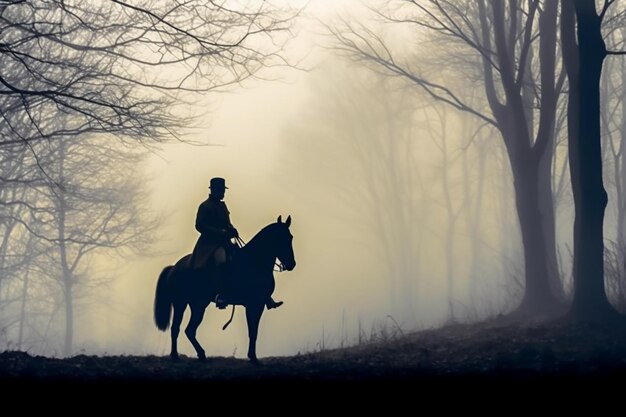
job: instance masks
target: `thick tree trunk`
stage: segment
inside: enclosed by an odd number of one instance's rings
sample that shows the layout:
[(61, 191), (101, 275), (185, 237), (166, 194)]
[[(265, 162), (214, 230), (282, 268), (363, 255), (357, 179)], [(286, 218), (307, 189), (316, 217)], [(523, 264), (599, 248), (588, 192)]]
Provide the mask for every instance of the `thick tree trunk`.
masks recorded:
[[(524, 252), (525, 284), (523, 299), (516, 313), (522, 315), (554, 315), (561, 311), (563, 304), (554, 294), (551, 288), (549, 257), (551, 252), (548, 248), (549, 241), (554, 245), (555, 239), (545, 239), (550, 232), (546, 230), (546, 222), (541, 211), (546, 209), (545, 181), (551, 181), (545, 170), (540, 170), (541, 162), (536, 150), (529, 146), (530, 141), (525, 130), (526, 126), (524, 117), (519, 117), (524, 112), (516, 111), (516, 107), (521, 107), (521, 100), (513, 100), (509, 105), (513, 111), (509, 111), (508, 117), (502, 117), (499, 121), (503, 137), (507, 146), (507, 154), (512, 170), (514, 185), (516, 208)], [(546, 155), (544, 150), (541, 156)]]
[[(549, 153), (552, 142), (556, 109), (555, 68), (556, 31), (555, 26), (558, 4), (548, 1), (540, 14), (540, 33), (541, 111), (535, 141), (531, 93), (524, 88), (524, 80), (530, 82), (528, 73), (520, 73), (515, 64), (515, 43), (506, 42), (506, 3), (495, 1), (490, 3), (492, 13), (491, 26), (487, 17), (488, 4), (481, 0), (478, 4), (485, 50), (492, 50), (491, 43), (492, 35), (504, 100), (500, 96), (495, 85), (492, 63), (488, 59), (483, 59), (486, 93), (489, 104), (505, 143), (515, 185), (516, 205), (523, 242), (526, 285), (523, 300), (517, 313), (525, 314), (554, 314), (562, 305), (551, 290), (551, 284), (558, 288), (558, 268), (556, 258), (555, 233), (552, 202), (550, 169), (552, 160)], [(527, 18), (527, 24), (532, 24), (538, 4), (531, 2)], [(527, 31), (521, 48), (530, 54), (531, 32)], [(523, 68), (529, 69), (525, 60)], [(515, 6), (508, 13), (515, 11)]]
[(542, 221), (545, 243), (546, 241), (546, 259), (548, 271), (548, 275), (549, 287), (560, 303), (564, 303), (565, 295), (560, 277), (556, 245), (556, 223), (554, 205), (554, 196), (552, 186), (552, 168), (554, 149), (553, 143), (549, 143), (539, 163), (538, 172), (539, 179), (538, 183), (539, 189), (539, 207)]
[[(605, 210), (607, 203), (607, 194), (603, 186), (602, 169), (600, 112), (600, 81), (606, 50), (601, 31), (601, 19), (596, 12), (594, 0), (565, 0), (563, 4), (563, 41), (564, 57), (570, 84), (570, 93), (568, 107), (568, 122), (570, 170), (575, 207), (574, 236), (574, 263), (573, 267), (574, 295), (571, 310), (572, 317), (585, 320), (604, 319), (616, 313), (606, 297), (604, 279), (604, 257), (603, 224)], [(577, 25), (576, 30), (577, 46), (574, 37), (574, 11)]]
[(543, 228), (539, 196), (539, 186), (538, 171), (536, 165), (528, 163), (518, 165), (518, 169), (514, 171), (516, 205), (524, 251), (524, 260), (526, 284), (523, 299), (518, 311), (523, 314), (554, 314), (558, 309), (560, 304), (550, 289), (547, 244)]
[[(557, 81), (556, 70), (557, 30), (558, 3), (553, 1), (545, 4), (539, 18), (539, 29), (541, 34), (539, 42), (540, 76), (541, 90), (540, 111), (534, 147), (534, 152), (538, 158), (539, 204), (546, 247), (549, 286), (552, 292), (562, 304), (565, 299), (563, 288), (560, 278), (556, 246), (556, 231), (554, 203), (554, 196), (552, 186), (552, 166), (554, 159), (555, 126), (559, 93), (560, 87)], [(532, 109), (528, 109), (527, 114), (532, 114)]]

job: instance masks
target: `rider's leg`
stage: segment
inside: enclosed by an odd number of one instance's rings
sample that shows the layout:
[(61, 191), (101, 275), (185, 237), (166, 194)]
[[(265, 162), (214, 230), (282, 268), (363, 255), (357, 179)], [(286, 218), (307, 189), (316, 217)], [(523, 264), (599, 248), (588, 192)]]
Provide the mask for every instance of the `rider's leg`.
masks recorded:
[[(226, 250), (222, 247), (220, 247), (215, 250), (214, 255), (214, 263), (216, 271), (220, 271), (222, 276), (219, 279), (223, 280), (221, 284), (222, 288), (227, 283), (224, 282), (227, 277), (224, 273), (224, 269), (220, 267), (226, 262)], [(223, 309), (227, 307), (226, 300), (222, 297), (220, 293), (216, 294), (215, 303), (219, 309)]]

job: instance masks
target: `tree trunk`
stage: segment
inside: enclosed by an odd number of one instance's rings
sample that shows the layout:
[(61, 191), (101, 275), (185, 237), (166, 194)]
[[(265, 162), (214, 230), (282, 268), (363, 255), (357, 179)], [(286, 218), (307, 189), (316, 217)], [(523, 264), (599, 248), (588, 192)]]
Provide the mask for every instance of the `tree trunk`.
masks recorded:
[[(556, 69), (557, 29), (558, 3), (554, 1), (546, 3), (544, 8), (539, 17), (539, 30), (541, 34), (539, 41), (540, 79), (541, 91), (540, 110), (534, 147), (538, 157), (539, 203), (546, 247), (549, 287), (558, 300), (562, 303), (566, 300), (560, 277), (556, 246), (556, 233), (554, 199), (552, 184), (552, 165), (554, 160), (555, 142), (555, 128), (560, 87), (557, 82)], [(532, 109), (528, 109), (527, 114), (533, 113)], [(531, 74), (530, 68), (525, 74)]]
[(22, 296), (20, 302), (20, 324), (17, 335), (17, 350), (22, 350), (22, 344), (24, 341), (24, 324), (26, 320), (26, 298), (28, 295), (28, 279), (31, 271), (27, 268), (24, 274), (24, 281), (22, 285)]
[(73, 278), (67, 260), (67, 252), (64, 240), (65, 239), (64, 230), (65, 225), (64, 218), (65, 218), (63, 209), (60, 215), (60, 237), (63, 239), (60, 244), (61, 266), (63, 276), (62, 277), (62, 282), (64, 293), (65, 315), (65, 334), (63, 352), (65, 357), (72, 354), (73, 348), (74, 319), (73, 296)]
[(454, 238), (456, 218), (448, 216), (448, 219), (452, 221), (448, 226), (446, 233), (445, 247), (446, 271), (447, 298), (448, 304), (447, 320), (452, 323), (456, 321), (454, 306), (455, 297), (454, 278), (455, 271), (454, 270)]
[(63, 352), (66, 357), (71, 355), (73, 350), (73, 320), (74, 316), (73, 311), (73, 307), (72, 286), (68, 285), (65, 289), (64, 293), (65, 309), (65, 334)]
[(606, 50), (601, 31), (601, 19), (596, 12), (594, 0), (567, 0), (563, 1), (562, 31), (564, 60), (570, 84), (570, 93), (568, 105), (568, 122), (570, 171), (575, 208), (574, 235), (574, 263), (573, 268), (574, 294), (571, 312), (573, 318), (587, 320), (604, 319), (617, 314), (606, 298), (604, 279), (604, 257), (603, 224), (605, 210), (607, 203), (607, 194), (603, 186), (602, 169), (600, 111), (600, 81)]
[(524, 252), (525, 284), (523, 299), (516, 313), (522, 315), (553, 315), (559, 312), (563, 305), (561, 301), (556, 297), (551, 289), (549, 258), (551, 252), (548, 248), (548, 242), (554, 243), (555, 239), (545, 239), (548, 233), (545, 229), (546, 225), (542, 210), (546, 210), (546, 193), (541, 193), (542, 187), (547, 187), (551, 194), (551, 186), (546, 186), (545, 181), (551, 182), (550, 176), (546, 176), (546, 170), (540, 170), (541, 158), (545, 157), (545, 152), (538, 154), (534, 148), (530, 147), (524, 117), (518, 117), (524, 114), (515, 108), (521, 106), (521, 100), (512, 100), (508, 114), (499, 118), (499, 126), (507, 147), (507, 154), (510, 164), (513, 177), (516, 208)]
[[(616, 186), (618, 189), (618, 200), (617, 204), (618, 216), (617, 239), (621, 255), (626, 254), (626, 165), (626, 88), (622, 88), (621, 101), (621, 122), (619, 131), (620, 143), (619, 147), (620, 153), (615, 165), (616, 181)], [(626, 60), (622, 60), (620, 64), (620, 73), (623, 79), (626, 78)], [(622, 36), (626, 36), (626, 29), (621, 29)]]
[(549, 287), (560, 303), (564, 302), (565, 295), (560, 277), (556, 246), (556, 226), (554, 198), (552, 186), (552, 167), (554, 151), (554, 144), (550, 142), (541, 158), (538, 169), (539, 181), (539, 206), (543, 227), (544, 237), (546, 244), (546, 259), (548, 271), (548, 275)]
[(524, 251), (524, 260), (526, 284), (523, 299), (518, 311), (523, 314), (553, 314), (559, 308), (559, 302), (550, 290), (547, 245), (543, 228), (539, 198), (539, 183), (537, 166), (531, 163), (519, 164), (514, 173), (516, 206)]
[[(547, 207), (552, 202), (551, 193), (551, 158), (542, 159), (548, 151), (553, 134), (556, 103), (554, 53), (556, 46), (555, 22), (558, 4), (547, 2), (541, 14), (540, 23), (541, 110), (539, 124), (535, 141), (532, 107), (529, 102), (531, 94), (525, 90), (515, 63), (515, 48), (506, 43), (506, 8), (503, 2), (491, 1), (492, 26), (488, 20), (487, 5), (484, 0), (478, 3), (484, 48), (491, 51), (492, 35), (504, 101), (500, 98), (495, 83), (492, 64), (488, 59), (483, 59), (486, 96), (504, 141), (513, 174), (516, 204), (523, 243), (526, 285), (523, 300), (517, 312), (523, 314), (555, 314), (561, 305), (550, 289), (552, 283), (556, 284), (556, 254), (554, 230), (553, 207)], [(534, 19), (538, 3), (531, 3), (527, 19)], [(530, 50), (530, 37), (526, 37), (522, 49)], [(549, 242), (554, 247), (548, 248)]]
[(467, 155), (468, 151), (464, 151), (464, 189), (467, 190), (464, 196), (465, 203), (468, 208), (465, 212), (466, 216), (467, 226), (470, 237), (470, 262), (468, 279), (469, 281), (469, 299), (471, 304), (475, 306), (478, 304), (477, 296), (480, 282), (481, 272), (479, 266), (481, 262), (482, 246), (480, 231), (481, 231), (481, 226), (483, 198), (485, 185), (485, 172), (487, 161), (487, 151), (479, 148), (478, 155), (478, 174), (476, 195), (473, 201), (469, 193), (470, 185), (470, 179), (469, 170), (467, 164)]
[(444, 251), (445, 253), (445, 262), (448, 307), (447, 318), (449, 322), (455, 322), (454, 300), (455, 296), (454, 277), (455, 273), (454, 266), (454, 238), (456, 230), (456, 224), (457, 216), (454, 209), (450, 192), (448, 158), (447, 133), (446, 129), (445, 116), (440, 115), (441, 128), (442, 156), (442, 175), (443, 179), (442, 184), (447, 216), (447, 226)]
[(17, 350), (21, 352), (22, 348), (26, 313), (26, 301), (28, 292), (29, 278), (29, 269), (27, 268), (25, 272), (24, 278), (21, 298), (20, 303), (20, 314), (18, 334), (17, 345)]
[[(14, 228), (17, 222), (11, 222), (4, 226), (5, 230), (0, 245), (0, 270), (4, 269), (7, 258), (7, 254), (11, 235)], [(5, 276), (2, 274), (0, 274), (0, 303), (2, 300), (2, 293), (3, 283)], [(0, 316), (0, 324), (1, 322), (1, 314)], [(0, 309), (0, 313), (3, 311)]]
[[(65, 315), (65, 334), (63, 352), (65, 357), (71, 355), (73, 350), (74, 317), (73, 310), (73, 276), (68, 259), (66, 235), (66, 225), (67, 203), (64, 188), (61, 187), (57, 193), (58, 229), (59, 250), (61, 275), (61, 282), (64, 293)], [(60, 184), (64, 185), (64, 171), (65, 167), (64, 165), (66, 154), (65, 143), (61, 143), (59, 159), (59, 174)]]

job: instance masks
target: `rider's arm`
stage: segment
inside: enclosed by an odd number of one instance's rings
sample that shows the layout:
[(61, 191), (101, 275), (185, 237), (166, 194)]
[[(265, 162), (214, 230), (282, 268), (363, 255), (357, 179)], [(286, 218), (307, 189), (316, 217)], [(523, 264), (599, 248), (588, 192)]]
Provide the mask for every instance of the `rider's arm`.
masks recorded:
[(227, 218), (228, 220), (228, 224), (227, 235), (230, 237), (238, 237), (239, 235), (237, 230), (233, 225), (230, 219), (230, 212), (229, 212), (227, 207), (225, 206), (226, 207), (226, 211), (228, 214)]

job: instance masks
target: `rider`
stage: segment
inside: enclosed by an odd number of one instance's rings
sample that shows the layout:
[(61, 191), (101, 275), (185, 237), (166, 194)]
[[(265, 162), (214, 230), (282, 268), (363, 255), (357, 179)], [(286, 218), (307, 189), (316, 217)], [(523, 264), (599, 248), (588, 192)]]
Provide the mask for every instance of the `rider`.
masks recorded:
[[(215, 177), (210, 180), (210, 193), (208, 199), (201, 203), (197, 213), (195, 227), (201, 234), (194, 248), (190, 263), (193, 268), (208, 268), (217, 267), (227, 261), (227, 253), (232, 251), (235, 246), (230, 239), (239, 237), (237, 229), (231, 223), (227, 207), (223, 199), (227, 188), (223, 178)], [(266, 304), (268, 310), (279, 307), (284, 303), (280, 301), (276, 302), (270, 297)], [(218, 294), (215, 300), (217, 307), (221, 309), (227, 307), (227, 302)]]

